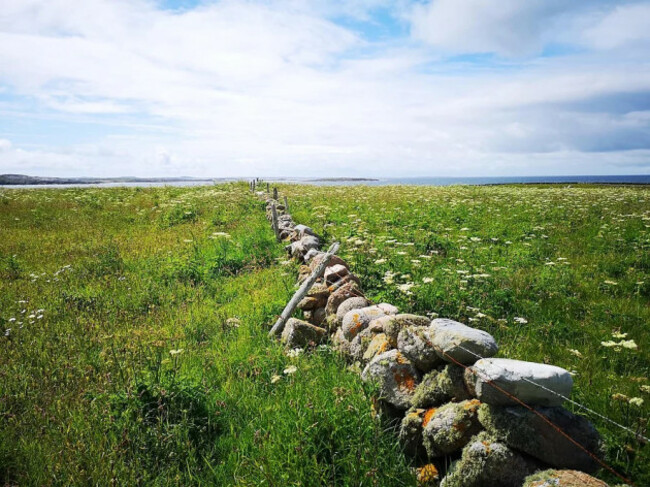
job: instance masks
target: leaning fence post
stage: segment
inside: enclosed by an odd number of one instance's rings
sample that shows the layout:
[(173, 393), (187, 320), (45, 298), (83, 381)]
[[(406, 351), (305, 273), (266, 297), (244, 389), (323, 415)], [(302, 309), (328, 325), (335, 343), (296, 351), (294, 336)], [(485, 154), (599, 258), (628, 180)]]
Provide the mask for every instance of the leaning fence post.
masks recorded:
[(274, 187), (273, 190), (273, 199), (276, 200), (278, 199), (278, 192), (277, 187)]
[(269, 332), (269, 337), (271, 337), (282, 332), (286, 321), (288, 320), (299, 303), (309, 291), (318, 278), (322, 275), (329, 262), (339, 248), (339, 243), (335, 242), (323, 257), (319, 264), (309, 277), (304, 282), (288, 303), (278, 319)]
[(278, 222), (278, 218), (275, 199), (271, 204), (272, 222), (272, 226), (275, 233), (276, 239), (279, 242), (281, 242), (279, 227)]
[(289, 213), (289, 209), (288, 200), (286, 195), (285, 194), (283, 198), (284, 200), (285, 212), (288, 213)]

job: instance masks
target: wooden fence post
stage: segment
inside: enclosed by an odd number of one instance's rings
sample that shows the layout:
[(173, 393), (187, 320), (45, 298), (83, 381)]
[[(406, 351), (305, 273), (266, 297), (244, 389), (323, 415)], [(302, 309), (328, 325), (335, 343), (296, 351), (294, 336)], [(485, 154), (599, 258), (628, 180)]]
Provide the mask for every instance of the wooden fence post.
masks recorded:
[(274, 187), (273, 190), (273, 199), (277, 201), (278, 197), (278, 192), (277, 187)]
[(279, 229), (278, 218), (275, 199), (271, 204), (272, 222), (272, 226), (275, 233), (276, 239), (279, 242), (281, 242), (280, 233)]
[(288, 303), (278, 319), (269, 332), (269, 337), (279, 334), (283, 331), (286, 322), (291, 316), (298, 304), (309, 291), (318, 278), (322, 275), (329, 262), (335, 253), (338, 251), (339, 243), (335, 242), (329, 249), (319, 264), (309, 277), (304, 282)]
[(267, 181), (266, 186), (266, 190), (267, 194), (270, 194), (270, 185)]
[(289, 210), (289, 206), (287, 196), (285, 195), (283, 199), (284, 199), (285, 211), (286, 214), (290, 213)]

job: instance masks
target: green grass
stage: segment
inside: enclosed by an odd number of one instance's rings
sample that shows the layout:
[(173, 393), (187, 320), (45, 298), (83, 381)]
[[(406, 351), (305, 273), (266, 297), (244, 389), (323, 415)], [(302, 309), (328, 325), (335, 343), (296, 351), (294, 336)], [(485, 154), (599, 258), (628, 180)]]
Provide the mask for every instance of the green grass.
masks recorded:
[[(415, 485), (414, 479), (393, 434), (374, 419), (370, 404), (371, 391), (328, 346), (291, 358), (265, 334), (294, 290), (296, 270), (275, 241), (259, 201), (250, 196), (244, 183), (210, 187), (0, 190), (0, 485)], [(280, 192), (288, 195), (294, 219), (343, 244), (342, 252), (372, 298), (398, 304), (403, 310), (458, 319), (493, 333), (501, 345), (500, 356), (553, 363), (575, 372), (574, 399), (633, 428), (646, 428), (650, 410), (650, 333), (650, 190), (644, 187), (334, 187), (286, 186)], [(608, 462), (640, 485), (650, 485), (650, 447), (592, 417), (608, 443)], [(638, 348), (606, 347), (600, 342), (633, 340)], [(640, 407), (624, 398), (644, 398)], [(284, 373), (293, 364), (296, 373)]]

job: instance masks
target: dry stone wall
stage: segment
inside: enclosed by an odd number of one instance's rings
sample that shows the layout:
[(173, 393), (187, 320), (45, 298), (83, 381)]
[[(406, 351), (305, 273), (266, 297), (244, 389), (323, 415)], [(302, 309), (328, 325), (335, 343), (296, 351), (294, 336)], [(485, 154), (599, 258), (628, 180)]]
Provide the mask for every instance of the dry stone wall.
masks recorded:
[[(571, 374), (556, 366), (492, 357), (498, 353), (498, 345), (490, 334), (449, 319), (434, 319), (402, 312), (389, 303), (373, 303), (364, 295), (362, 281), (339, 256), (333, 256), (322, 277), (298, 304), (306, 320), (288, 319), (282, 331), (281, 340), (287, 349), (304, 348), (328, 341), (351, 361), (362, 365), (361, 379), (378, 384), (377, 404), (385, 420), (395, 428), (405, 453), (413, 459), (420, 485), (450, 487), (607, 486), (590, 475), (598, 471), (603, 451), (602, 438), (590, 422), (561, 406), (572, 390)], [(308, 226), (296, 224), (281, 203), (261, 191), (256, 195), (264, 201), (268, 219), (273, 220), (273, 205), (277, 216), (277, 231), (289, 255), (301, 263), (298, 280), (303, 282), (320, 263), (324, 255), (321, 238)]]

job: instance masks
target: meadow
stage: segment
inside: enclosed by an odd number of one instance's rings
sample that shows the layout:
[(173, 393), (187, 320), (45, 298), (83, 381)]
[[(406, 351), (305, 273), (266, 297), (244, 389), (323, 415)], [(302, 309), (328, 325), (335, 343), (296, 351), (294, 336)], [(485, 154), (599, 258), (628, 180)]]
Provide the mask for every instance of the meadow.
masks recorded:
[[(357, 371), (327, 345), (304, 354), (287, 354), (265, 334), (293, 292), (297, 270), (274, 238), (259, 201), (248, 192), (246, 183), (199, 187), (0, 190), (0, 485), (415, 485), (415, 479), (392, 431), (377, 420), (370, 406), (373, 390), (359, 381)], [(341, 240), (343, 256), (361, 278), (369, 297), (398, 305), (404, 311), (456, 319), (492, 333), (500, 344), (499, 356), (555, 364), (574, 374), (573, 399), (647, 436), (650, 407), (650, 188), (617, 186), (373, 187), (325, 187), (282, 185), (279, 192), (288, 196), (294, 221), (310, 225), (328, 241)], [(650, 447), (603, 420), (586, 414), (598, 427), (608, 444), (608, 463), (640, 485), (650, 485)]]

